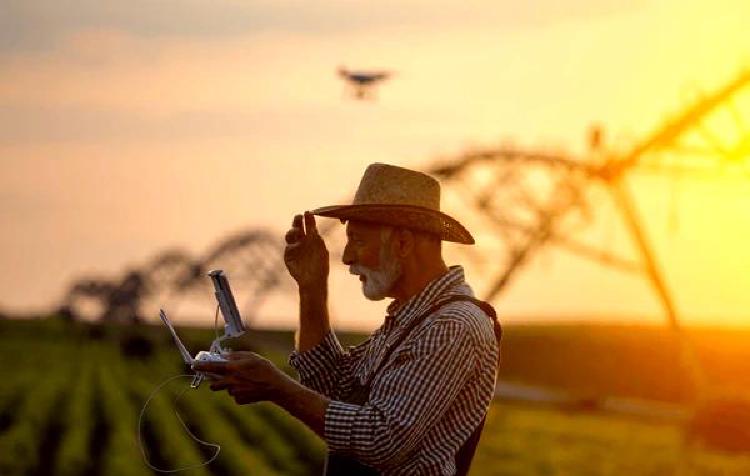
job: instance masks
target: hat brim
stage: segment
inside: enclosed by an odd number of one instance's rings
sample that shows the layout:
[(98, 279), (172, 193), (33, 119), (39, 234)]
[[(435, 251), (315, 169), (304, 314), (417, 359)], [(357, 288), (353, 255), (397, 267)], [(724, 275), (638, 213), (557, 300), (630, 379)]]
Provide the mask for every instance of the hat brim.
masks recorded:
[(343, 220), (353, 220), (407, 228), (434, 234), (442, 240), (464, 244), (474, 244), (475, 240), (466, 228), (453, 218), (446, 214), (439, 211), (418, 206), (404, 205), (369, 204), (359, 205), (336, 205), (317, 208), (311, 212), (315, 215), (336, 218)]

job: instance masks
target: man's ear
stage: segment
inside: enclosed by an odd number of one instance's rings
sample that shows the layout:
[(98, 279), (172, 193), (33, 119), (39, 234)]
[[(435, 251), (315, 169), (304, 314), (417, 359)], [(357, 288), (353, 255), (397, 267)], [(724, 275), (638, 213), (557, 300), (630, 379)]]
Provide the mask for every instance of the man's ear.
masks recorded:
[(400, 258), (404, 258), (413, 253), (415, 249), (415, 235), (411, 230), (404, 228), (398, 228), (394, 230), (395, 234), (395, 241), (397, 245), (396, 253)]

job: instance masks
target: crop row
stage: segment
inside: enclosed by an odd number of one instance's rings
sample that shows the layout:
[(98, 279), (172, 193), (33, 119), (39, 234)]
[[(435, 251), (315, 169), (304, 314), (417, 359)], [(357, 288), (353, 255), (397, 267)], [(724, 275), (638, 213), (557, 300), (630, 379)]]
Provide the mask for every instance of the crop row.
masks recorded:
[(13, 413), (13, 420), (0, 435), (0, 474), (5, 475), (27, 474), (40, 471), (50, 462), (45, 456), (48, 448), (54, 445), (59, 424), (58, 415), (66, 388), (70, 385), (72, 373), (69, 365), (59, 365), (55, 371), (30, 380), (28, 385), (22, 389), (23, 397)]
[[(76, 348), (77, 356), (74, 360), (63, 358), (73, 350), (70, 342), (47, 342), (40, 351), (26, 356), (21, 364), (25, 370), (9, 378), (0, 389), (0, 474), (7, 476), (26, 474), (45, 474), (65, 476), (92, 474), (114, 474), (128, 476), (142, 476), (154, 473), (144, 461), (143, 451), (151, 465), (164, 470), (192, 466), (191, 475), (278, 475), (301, 476), (320, 473), (323, 444), (313, 433), (282, 410), (270, 404), (238, 405), (224, 392), (210, 392), (206, 383), (199, 390), (188, 389), (178, 401), (176, 395), (190, 383), (187, 377), (164, 387), (150, 402), (140, 427), (138, 423), (141, 409), (160, 381), (180, 372), (181, 363), (172, 352), (158, 351), (148, 360), (125, 360), (116, 347), (95, 343)], [(214, 455), (215, 447), (193, 440), (187, 430), (199, 439), (222, 446), (216, 461), (202, 465)]]
[[(163, 470), (172, 470), (189, 467), (194, 468), (191, 473), (200, 476), (207, 476), (211, 473), (206, 466), (202, 466), (203, 461), (208, 459), (186, 435), (185, 430), (175, 417), (172, 403), (166, 399), (157, 397), (150, 401), (141, 426), (136, 429), (141, 436), (140, 443), (151, 465)], [(132, 377), (128, 390), (132, 402), (138, 408), (145, 403), (150, 394), (154, 389), (152, 385), (137, 377)], [(138, 463), (143, 464), (141, 457)]]
[(240, 476), (250, 474), (262, 476), (270, 476), (279, 474), (259, 451), (243, 442), (234, 424), (226, 419), (217, 409), (213, 397), (205, 386), (199, 391), (190, 390), (179, 402), (178, 408), (191, 422), (195, 422), (195, 431), (198, 437), (207, 441), (216, 442), (221, 445), (221, 455), (217, 460), (215, 464), (220, 467), (223, 474)]
[(118, 379), (114, 378), (112, 368), (101, 365), (97, 368), (98, 396), (102, 406), (102, 418), (107, 431), (107, 437), (104, 446), (101, 464), (101, 474), (127, 476), (144, 476), (152, 473), (143, 462), (141, 453), (137, 445), (136, 434), (136, 414), (133, 404), (119, 384)]
[[(197, 439), (219, 445), (221, 449), (218, 458), (205, 468), (210, 468), (221, 474), (234, 475), (248, 474), (265, 475), (288, 474), (284, 471), (277, 471), (273, 464), (262, 451), (244, 440), (237, 425), (227, 419), (226, 413), (220, 410), (217, 395), (207, 390), (207, 383), (197, 390), (188, 388), (189, 379), (185, 378), (176, 383), (166, 386), (160, 391), (160, 395), (151, 400), (150, 405), (155, 405), (153, 412), (166, 413), (168, 407), (171, 415), (161, 415), (161, 420), (153, 426), (164, 425), (168, 419), (177, 428), (165, 432), (169, 438), (186, 441), (201, 452), (201, 460), (206, 461), (215, 454), (216, 447), (191, 440), (188, 434), (188, 429)], [(140, 377), (131, 379), (132, 385), (137, 390), (134, 395), (137, 400), (145, 401), (146, 389), (150, 394), (155, 387), (154, 382), (147, 382), (147, 377), (154, 374), (154, 365), (162, 371), (168, 370), (176, 362), (170, 354), (159, 353), (152, 360), (149, 365), (134, 363), (130, 365), (133, 374)], [(187, 428), (174, 424), (179, 422), (178, 418), (182, 418)], [(179, 369), (175, 369), (174, 373), (179, 375)], [(186, 466), (183, 461), (178, 466)]]
[[(281, 409), (269, 403), (239, 406), (223, 392), (215, 393), (208, 390), (208, 384), (204, 382), (199, 390), (189, 390), (180, 401), (179, 409), (184, 415), (208, 441), (218, 441), (222, 446), (222, 455), (212, 464), (221, 467), (220, 472), (231, 474), (232, 470), (224, 469), (225, 463), (229, 447), (223, 443), (228, 441), (237, 442), (243, 447), (252, 449), (252, 453), (260, 458), (260, 462), (252, 462), (256, 467), (252, 475), (264, 471), (275, 471), (287, 475), (321, 474), (324, 444), (314, 433)], [(153, 386), (157, 385), (156, 378), (164, 379), (183, 370), (181, 362), (169, 348), (167, 352), (159, 352), (146, 364), (131, 363), (132, 374), (151, 376)], [(186, 378), (183, 384), (174, 386), (182, 388), (189, 382)], [(218, 438), (208, 436), (215, 431)]]
[(69, 385), (70, 389), (60, 417), (61, 430), (60, 435), (60, 442), (55, 457), (55, 467), (59, 476), (73, 476), (89, 472), (93, 465), (93, 458), (89, 448), (97, 416), (93, 414), (94, 394), (94, 388), (93, 383), (95, 362), (90, 359), (83, 359), (80, 367), (76, 372), (76, 380)]

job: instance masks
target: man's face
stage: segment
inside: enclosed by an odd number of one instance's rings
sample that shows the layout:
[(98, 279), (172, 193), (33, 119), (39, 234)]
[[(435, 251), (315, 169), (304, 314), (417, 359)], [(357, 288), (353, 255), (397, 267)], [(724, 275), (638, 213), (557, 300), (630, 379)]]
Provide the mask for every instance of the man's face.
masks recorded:
[(349, 265), (351, 274), (359, 275), (362, 286), (363, 294), (370, 300), (381, 300), (388, 296), (394, 285), (401, 275), (401, 264), (392, 251), (392, 228), (359, 222), (349, 221), (346, 228), (347, 242), (342, 259), (345, 264)]

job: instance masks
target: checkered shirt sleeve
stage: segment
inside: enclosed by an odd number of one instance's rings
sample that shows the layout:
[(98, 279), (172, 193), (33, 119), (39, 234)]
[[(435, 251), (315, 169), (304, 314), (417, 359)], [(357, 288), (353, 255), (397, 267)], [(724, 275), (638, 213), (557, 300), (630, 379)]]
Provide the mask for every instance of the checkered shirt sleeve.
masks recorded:
[(350, 347), (348, 352), (343, 349), (334, 332), (330, 329), (321, 341), (314, 347), (303, 352), (293, 351), (289, 358), (289, 364), (298, 371), (302, 384), (330, 398), (338, 398), (342, 394), (346, 394), (351, 387), (354, 377), (354, 366), (368, 345), (369, 339), (356, 346)]

